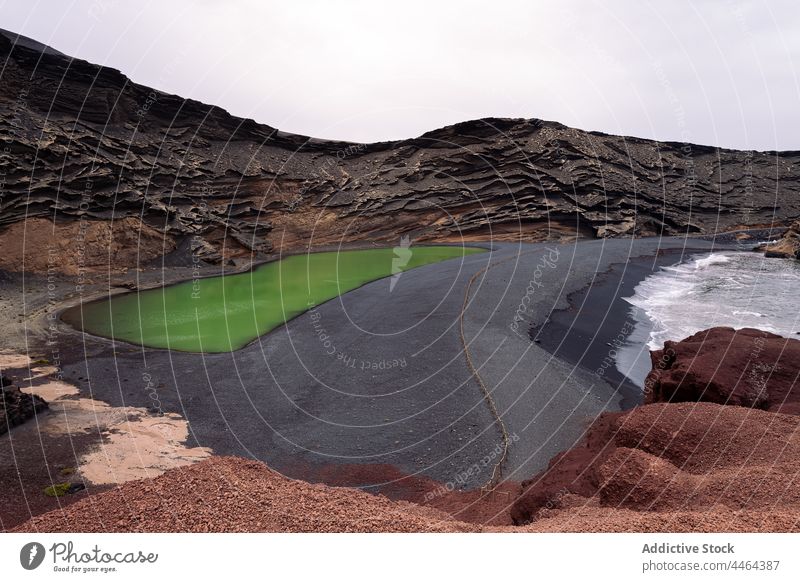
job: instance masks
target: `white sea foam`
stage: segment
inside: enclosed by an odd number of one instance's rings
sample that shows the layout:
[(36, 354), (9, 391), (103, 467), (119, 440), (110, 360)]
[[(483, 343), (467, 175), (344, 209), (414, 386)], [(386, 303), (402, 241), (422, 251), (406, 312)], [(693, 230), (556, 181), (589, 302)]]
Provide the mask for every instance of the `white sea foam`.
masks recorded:
[(646, 340), (648, 349), (661, 349), (665, 340), (680, 340), (704, 329), (717, 326), (726, 326), (736, 328), (753, 327), (788, 337), (795, 337), (800, 328), (800, 310), (796, 307), (800, 267), (797, 262), (780, 259), (766, 258), (754, 252), (724, 252), (691, 257), (690, 261), (661, 269), (638, 284), (632, 297), (626, 299), (632, 306), (632, 314), (637, 323), (630, 346), (621, 352), (616, 365), (619, 370), (641, 384), (644, 378), (640, 376), (648, 370), (647, 350), (642, 350), (641, 341)]
[(757, 317), (765, 317), (764, 315), (758, 312), (750, 311), (746, 311), (734, 310), (732, 315), (741, 315)]
[(696, 259), (692, 265), (695, 270), (710, 268), (711, 266), (725, 264), (731, 262), (731, 259), (728, 255), (720, 253), (715, 253), (705, 257)]

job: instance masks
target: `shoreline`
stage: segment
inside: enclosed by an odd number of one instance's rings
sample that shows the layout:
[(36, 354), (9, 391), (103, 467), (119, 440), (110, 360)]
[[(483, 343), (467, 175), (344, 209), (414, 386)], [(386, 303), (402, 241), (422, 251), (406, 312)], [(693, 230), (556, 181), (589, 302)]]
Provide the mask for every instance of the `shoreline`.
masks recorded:
[[(345, 370), (323, 352), (307, 311), (235, 352), (196, 353), (150, 348), (107, 340), (79, 332), (62, 335), (65, 377), (112, 405), (148, 405), (147, 394), (134, 389), (148, 377), (165, 412), (181, 412), (190, 422), (190, 444), (213, 447), (214, 453), (255, 457), (292, 476), (299, 466), (323, 468), (328, 464), (394, 464), (405, 474), (425, 476), (447, 484), (496, 447), (496, 436), (483, 397), (463, 361), (462, 342), (452, 331), (462, 309), (461, 285), (480, 267), (499, 265), (481, 279), (470, 302), (467, 323), (469, 349), (511, 433), (519, 434), (505, 479), (518, 480), (533, 475), (583, 434), (584, 421), (603, 411), (620, 409), (614, 386), (604, 380), (593, 387), (590, 376), (568, 368), (568, 360), (539, 350), (522, 332), (519, 339), (506, 329), (531, 274), (548, 244), (491, 244), (496, 252), (472, 255), (462, 266), (441, 264), (408, 271), (394, 293), (387, 295), (379, 279), (317, 307), (337, 351), (346, 346), (347, 354), (370, 362), (407, 356), (408, 366), (398, 370)], [(560, 245), (562, 259), (557, 269), (547, 269), (547, 293), (537, 297), (536, 318), (542, 318), (565, 302), (566, 295), (583, 288), (596, 261), (604, 269), (632, 254), (650, 256), (659, 239), (622, 239), (610, 241), (580, 241)], [(479, 473), (464, 483), (465, 490), (481, 486), (485, 476)], [(685, 239), (662, 241), (672, 247), (688, 244)], [(547, 386), (546, 391), (531, 382), (531, 373)], [(416, 326), (424, 321), (437, 322), (431, 329)], [(409, 314), (418, 314), (423, 320), (409, 322)], [(395, 332), (406, 329), (404, 336), (372, 332)], [(68, 341), (81, 333), (81, 345)], [(703, 251), (709, 243), (697, 241)], [(422, 385), (431, 393), (417, 392)]]
[(529, 326), (529, 338), (554, 356), (579, 367), (609, 382), (622, 395), (621, 410), (629, 410), (643, 403), (643, 388), (617, 368), (617, 358), (621, 350), (638, 348), (649, 353), (646, 343), (642, 345), (631, 339), (638, 325), (643, 323), (632, 314), (633, 306), (624, 299), (633, 295), (635, 287), (642, 281), (662, 268), (684, 262), (693, 255), (721, 251), (745, 251), (737, 242), (713, 239), (714, 247), (691, 246), (691, 239), (687, 239), (687, 246), (680, 249), (659, 249), (655, 255), (633, 257), (624, 263), (615, 263), (588, 285), (567, 295), (568, 308), (554, 310), (544, 324)]
[[(461, 340), (451, 329), (462, 310), (464, 286), (473, 273), (493, 264), (490, 275), (479, 277), (465, 312), (466, 341), (479, 373), (487, 383), (510, 434), (520, 437), (512, 444), (503, 481), (510, 486), (536, 474), (557, 454), (572, 447), (584, 434), (586, 421), (605, 411), (623, 409), (608, 377), (593, 386), (591, 375), (571, 367), (563, 354), (555, 358), (520, 332), (518, 337), (507, 329), (547, 248), (556, 244), (560, 257), (557, 266), (545, 268), (528, 314), (538, 323), (570, 305), (581, 291), (603, 283), (613, 291), (614, 272), (629, 257), (645, 266), (666, 247), (673, 256), (686, 248), (709, 253), (714, 246), (702, 239), (668, 238), (476, 245), (496, 252), (472, 255), (463, 266), (443, 264), (410, 270), (390, 296), (379, 279), (319, 306), (320, 315), (338, 350), (371, 362), (405, 354), (409, 366), (390, 370), (351, 370), (323, 353), (307, 312), (235, 353), (205, 354), (174, 352), (112, 342), (59, 326), (52, 337), (47, 335), (48, 316), (61, 304), (79, 301), (70, 277), (61, 278), (57, 292), (61, 301), (49, 302), (42, 275), (26, 283), (27, 312), (24, 321), (31, 353), (45, 352), (46, 340), (55, 339), (65, 381), (79, 387), (81, 396), (91, 396), (115, 406), (151, 407), (154, 395), (162, 413), (180, 413), (189, 423), (188, 447), (211, 447), (213, 456), (234, 455), (261, 460), (285, 475), (310, 481), (355, 485), (370, 490), (393, 490), (401, 499), (410, 493), (403, 486), (419, 477), (459, 491), (478, 491), (488, 477), (486, 470), (461, 478), (467, 468), (496, 449), (497, 435), (483, 398), (464, 364)], [(174, 281), (192, 276), (189, 265), (185, 269), (144, 271), (103, 280), (101, 275), (85, 287), (92, 292), (129, 279)], [(19, 279), (11, 278), (4, 287), (9, 292)], [(8, 299), (22, 304), (22, 296)]]

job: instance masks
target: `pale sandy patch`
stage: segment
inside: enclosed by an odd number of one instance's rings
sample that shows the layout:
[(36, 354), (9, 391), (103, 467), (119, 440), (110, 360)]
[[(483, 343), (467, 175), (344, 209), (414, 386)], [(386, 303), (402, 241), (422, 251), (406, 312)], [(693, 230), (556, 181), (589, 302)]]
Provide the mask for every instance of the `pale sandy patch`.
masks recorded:
[(22, 368), (30, 365), (31, 359), (26, 355), (4, 350), (0, 350), (0, 372), (3, 372), (8, 369)]
[(179, 414), (166, 414), (160, 417), (148, 415), (138, 409), (128, 408), (129, 412), (127, 420), (112, 426), (106, 431), (107, 439), (98, 449), (84, 456), (81, 461), (80, 471), (83, 476), (95, 484), (113, 484), (147, 477), (151, 478), (173, 468), (194, 463), (211, 455), (211, 449), (203, 447), (188, 447), (184, 444), (188, 437), (188, 423)]
[(43, 397), (50, 405), (50, 414), (38, 416), (38, 430), (54, 436), (93, 432), (103, 434), (104, 440), (95, 449), (84, 455), (78, 460), (78, 470), (85, 479), (96, 484), (114, 484), (132, 480), (155, 477), (169, 469), (193, 463), (211, 455), (211, 449), (203, 447), (187, 447), (185, 443), (189, 435), (187, 421), (177, 414), (150, 415), (145, 408), (129, 407), (114, 407), (102, 401), (79, 397), (77, 387), (59, 380), (54, 380), (22, 391)]
[(58, 367), (53, 365), (44, 365), (31, 368), (29, 377), (22, 380), (25, 381), (29, 381), (34, 380), (45, 377), (52, 376), (58, 373)]
[[(23, 387), (21, 390), (27, 393), (31, 393), (39, 396), (49, 403), (51, 410), (61, 410), (64, 405), (64, 401), (58, 401), (66, 396), (74, 396), (79, 394), (77, 387), (62, 381), (55, 380), (50, 382), (30, 388)], [(55, 431), (55, 424), (53, 428)]]

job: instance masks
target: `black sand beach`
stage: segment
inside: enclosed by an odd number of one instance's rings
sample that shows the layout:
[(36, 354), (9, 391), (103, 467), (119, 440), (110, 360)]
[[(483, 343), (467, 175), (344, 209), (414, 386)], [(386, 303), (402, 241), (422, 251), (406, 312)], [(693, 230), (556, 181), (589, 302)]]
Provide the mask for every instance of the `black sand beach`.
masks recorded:
[[(625, 263), (612, 265), (608, 271), (599, 275), (589, 286), (568, 296), (569, 308), (556, 311), (540, 326), (532, 326), (529, 331), (530, 338), (558, 358), (582, 367), (601, 376), (615, 387), (623, 397), (621, 404), (623, 409), (630, 409), (642, 403), (642, 389), (620, 372), (615, 365), (616, 352), (627, 342), (637, 322), (631, 315), (631, 305), (623, 299), (632, 296), (637, 284), (660, 268), (682, 262), (701, 249), (669, 249), (654, 256), (633, 258)], [(647, 346), (641, 346), (642, 351), (647, 352)]]
[(640, 357), (649, 360), (649, 351), (646, 345), (630, 345), (630, 335), (638, 321), (632, 315), (632, 306), (624, 299), (633, 296), (637, 284), (663, 267), (687, 261), (692, 255), (717, 251), (734, 251), (751, 252), (756, 240), (768, 240), (776, 235), (771, 229), (745, 231), (751, 238), (738, 242), (733, 233), (723, 233), (715, 237), (687, 238), (685, 246), (678, 248), (663, 248), (651, 255), (632, 257), (624, 263), (613, 264), (588, 286), (568, 295), (569, 308), (555, 311), (542, 325), (532, 325), (529, 329), (530, 338), (558, 358), (600, 375), (617, 389), (622, 396), (622, 409), (629, 409), (642, 403), (642, 389), (619, 371), (615, 365), (615, 355), (625, 345), (641, 351)]

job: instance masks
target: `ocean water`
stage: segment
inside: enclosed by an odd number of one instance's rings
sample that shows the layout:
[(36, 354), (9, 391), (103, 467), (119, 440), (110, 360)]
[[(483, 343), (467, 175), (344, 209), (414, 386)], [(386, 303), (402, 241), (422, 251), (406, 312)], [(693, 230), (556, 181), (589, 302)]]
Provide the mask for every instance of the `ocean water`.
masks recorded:
[(662, 348), (665, 340), (681, 340), (701, 330), (717, 326), (726, 326), (736, 328), (753, 327), (780, 335), (799, 339), (800, 325), (800, 262), (784, 259), (766, 258), (759, 253), (730, 251), (691, 256), (687, 262), (661, 269), (638, 284), (632, 297), (625, 298), (631, 305), (631, 315), (637, 324), (627, 343), (618, 353), (616, 363), (617, 369), (642, 387), (651, 366), (648, 351)]

